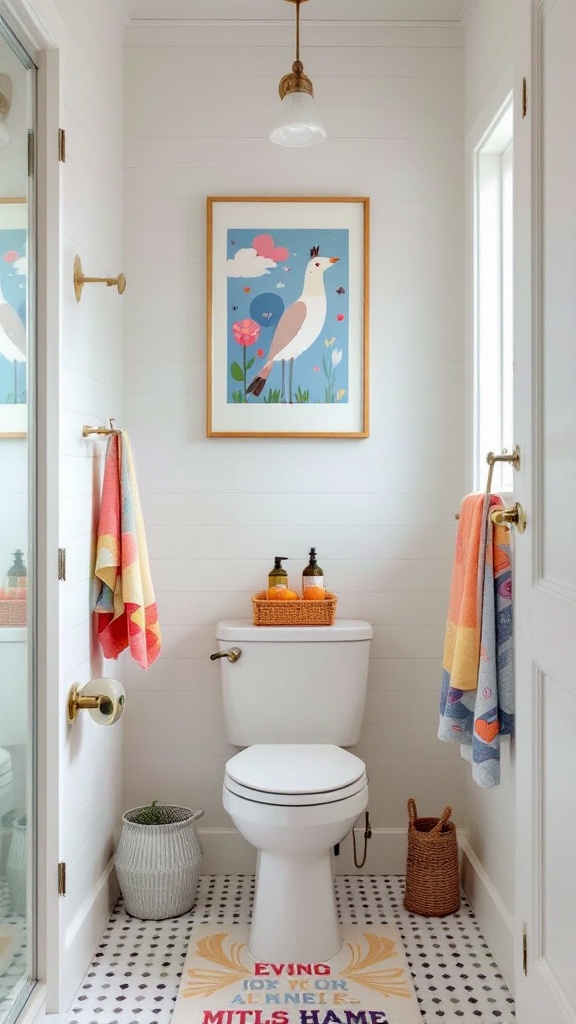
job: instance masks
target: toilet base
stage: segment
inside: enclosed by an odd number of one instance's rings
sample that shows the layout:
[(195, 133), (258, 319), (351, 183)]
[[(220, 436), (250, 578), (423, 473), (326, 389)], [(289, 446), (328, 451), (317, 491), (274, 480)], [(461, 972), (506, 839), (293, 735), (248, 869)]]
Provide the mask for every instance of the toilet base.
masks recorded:
[(248, 944), (251, 953), (259, 961), (278, 963), (317, 963), (329, 960), (339, 953), (342, 943), (334, 893), (330, 850), (299, 857), (286, 858), (275, 853), (259, 851), (256, 880), (256, 893)]

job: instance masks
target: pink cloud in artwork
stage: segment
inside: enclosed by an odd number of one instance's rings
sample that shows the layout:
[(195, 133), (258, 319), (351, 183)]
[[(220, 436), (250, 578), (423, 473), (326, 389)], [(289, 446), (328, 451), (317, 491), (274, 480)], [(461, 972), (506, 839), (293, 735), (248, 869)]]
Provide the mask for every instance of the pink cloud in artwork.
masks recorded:
[(274, 245), (274, 241), (272, 236), (268, 234), (260, 234), (253, 238), (252, 245), (256, 251), (257, 255), (263, 257), (274, 260), (277, 263), (284, 261), (289, 258), (289, 251), (284, 247)]

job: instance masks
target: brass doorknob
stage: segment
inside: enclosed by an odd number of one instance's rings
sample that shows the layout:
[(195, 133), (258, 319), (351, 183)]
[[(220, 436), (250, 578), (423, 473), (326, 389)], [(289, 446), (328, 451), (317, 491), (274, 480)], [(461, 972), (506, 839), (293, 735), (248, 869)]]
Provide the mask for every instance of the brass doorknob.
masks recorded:
[(497, 509), (491, 513), (491, 519), (494, 524), (499, 525), (516, 526), (519, 533), (523, 533), (526, 528), (526, 516), (520, 503), (516, 503), (513, 507), (506, 509)]
[(214, 661), (218, 659), (226, 657), (231, 663), (235, 663), (240, 658), (242, 651), (238, 647), (233, 647), (226, 651), (221, 651), (214, 653), (210, 655), (210, 660)]

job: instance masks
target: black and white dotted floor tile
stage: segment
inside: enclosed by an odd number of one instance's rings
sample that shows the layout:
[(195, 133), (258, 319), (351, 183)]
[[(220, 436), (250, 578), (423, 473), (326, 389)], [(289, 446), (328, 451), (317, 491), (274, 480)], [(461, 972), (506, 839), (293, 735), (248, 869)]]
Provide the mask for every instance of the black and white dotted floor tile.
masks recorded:
[[(169, 1024), (193, 923), (244, 924), (249, 921), (254, 889), (253, 876), (202, 876), (196, 902), (190, 914), (171, 920), (155, 922), (129, 918), (120, 903), (110, 920), (86, 976), (67, 1015), (57, 1019), (64, 1024)], [(446, 918), (424, 918), (407, 912), (403, 906), (403, 876), (337, 876), (336, 892), (341, 922), (369, 925), (396, 923), (404, 942), (418, 1000), (425, 1024), (473, 1024), (474, 1020), (489, 1024), (514, 1024), (514, 1002), (477, 925), (470, 907), (464, 900), (459, 912)], [(47, 1016), (46, 1024), (56, 1021)]]

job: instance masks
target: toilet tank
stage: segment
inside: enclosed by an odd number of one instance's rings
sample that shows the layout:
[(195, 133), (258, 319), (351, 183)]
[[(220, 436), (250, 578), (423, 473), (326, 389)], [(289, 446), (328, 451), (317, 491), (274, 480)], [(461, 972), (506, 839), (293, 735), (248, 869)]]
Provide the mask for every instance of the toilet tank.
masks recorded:
[(256, 627), (248, 620), (226, 620), (218, 623), (216, 631), (220, 652), (236, 646), (243, 653), (234, 664), (226, 658), (219, 659), (227, 740), (233, 745), (244, 746), (260, 743), (331, 743), (340, 746), (354, 745), (358, 740), (363, 718), (368, 672), (370, 640), (373, 634), (369, 622), (343, 619), (329, 627)]

